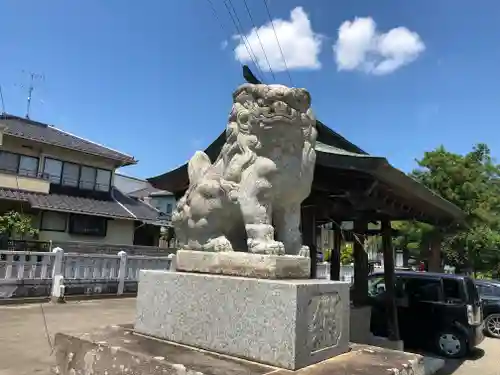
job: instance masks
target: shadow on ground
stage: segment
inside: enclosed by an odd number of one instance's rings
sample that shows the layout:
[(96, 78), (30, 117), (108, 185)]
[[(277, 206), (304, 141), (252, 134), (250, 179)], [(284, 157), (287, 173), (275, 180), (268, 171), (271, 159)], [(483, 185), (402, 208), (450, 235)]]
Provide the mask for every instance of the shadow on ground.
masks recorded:
[(474, 348), (469, 355), (464, 358), (460, 359), (445, 359), (445, 366), (439, 371), (438, 371), (436, 375), (451, 375), (455, 373), (465, 362), (473, 362), (478, 361), (485, 356), (485, 351), (480, 348)]

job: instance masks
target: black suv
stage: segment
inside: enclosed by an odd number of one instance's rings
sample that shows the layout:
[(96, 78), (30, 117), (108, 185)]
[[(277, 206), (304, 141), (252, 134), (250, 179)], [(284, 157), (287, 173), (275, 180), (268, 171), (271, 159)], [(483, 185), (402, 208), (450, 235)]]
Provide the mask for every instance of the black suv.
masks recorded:
[[(443, 356), (451, 358), (460, 358), (484, 340), (481, 301), (474, 281), (470, 277), (448, 274), (407, 271), (396, 271), (396, 298), (400, 335), (405, 344), (411, 347), (433, 349)], [(369, 276), (369, 295), (372, 308), (371, 321), (371, 332), (377, 336), (387, 337), (387, 316), (386, 312), (384, 274), (379, 271)]]
[(489, 336), (496, 338), (500, 338), (500, 281), (488, 280), (475, 280), (476, 285), (483, 303), (483, 312), (485, 331)]

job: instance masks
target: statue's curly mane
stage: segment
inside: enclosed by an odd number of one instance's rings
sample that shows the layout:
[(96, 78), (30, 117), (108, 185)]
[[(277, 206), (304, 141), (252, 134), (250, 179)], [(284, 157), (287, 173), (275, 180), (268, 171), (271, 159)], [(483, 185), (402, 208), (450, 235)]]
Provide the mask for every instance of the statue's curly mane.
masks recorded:
[[(242, 249), (248, 248), (258, 252), (267, 251), (279, 253), (283, 252), (283, 243), (268, 240), (274, 229), (270, 223), (263, 223), (266, 219), (255, 219), (256, 223), (252, 223), (253, 217), (269, 209), (269, 204), (281, 205), (281, 211), (290, 210), (290, 215), (295, 215), (300, 203), (309, 193), (315, 162), (314, 144), (316, 136), (314, 115), (310, 109), (310, 96), (306, 90), (277, 85), (243, 84), (233, 94), (233, 103), (226, 129), (226, 139), (216, 160), (213, 164), (206, 153), (198, 150), (188, 163), (189, 187), (172, 214), (172, 221), (182, 243), (188, 248), (222, 251), (236, 247)], [(300, 240), (300, 231), (295, 227), (283, 233), (294, 233), (288, 243), (292, 252), (297, 252), (301, 249), (295, 237)], [(285, 190), (287, 197), (284, 203), (278, 201)], [(240, 233), (245, 229), (249, 243), (245, 244), (245, 235)], [(260, 201), (266, 199), (274, 200), (267, 204)], [(292, 191), (286, 192), (292, 184), (296, 184)], [(275, 191), (269, 195), (263, 191)], [(291, 159), (293, 164), (286, 164)]]
[(257, 155), (256, 149), (259, 147), (259, 142), (256, 136), (251, 133), (252, 128), (251, 124), (241, 124), (238, 120), (238, 112), (233, 108), (226, 131), (226, 141), (220, 152), (219, 159), (222, 159), (223, 165), (223, 173), (222, 178), (228, 181), (237, 183), (240, 181), (242, 172), (255, 162)]

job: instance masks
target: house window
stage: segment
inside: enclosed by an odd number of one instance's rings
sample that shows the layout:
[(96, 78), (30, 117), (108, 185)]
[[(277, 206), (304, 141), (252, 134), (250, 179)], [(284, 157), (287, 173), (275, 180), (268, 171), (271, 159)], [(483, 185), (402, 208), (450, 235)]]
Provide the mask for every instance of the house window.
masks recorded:
[(96, 170), (97, 169), (89, 167), (83, 166), (81, 168), (80, 181), (80, 185), (79, 185), (81, 189), (92, 190), (94, 190), (96, 178)]
[(76, 234), (98, 236), (102, 237), (106, 236), (107, 226), (107, 219), (102, 217), (92, 216), (86, 215), (70, 214), (69, 233)]
[(20, 175), (32, 177), (37, 177), (38, 173), (38, 167), (39, 159), (35, 157), (33, 157), (21, 155), (19, 161), (19, 170), (18, 174)]
[(71, 163), (66, 162), (64, 163), (63, 164), (63, 168), (62, 179), (61, 181), (62, 185), (67, 186), (78, 187), (80, 169), (79, 165)]
[(13, 173), (25, 176), (36, 177), (38, 170), (38, 158), (7, 152), (0, 152), (0, 170), (4, 172)]
[(67, 223), (67, 214), (65, 213), (49, 211), (42, 212), (41, 225), (41, 230), (52, 231), (59, 231), (63, 232), (66, 231)]
[(166, 214), (171, 214), (172, 210), (172, 204), (168, 203), (166, 206)]
[(7, 152), (1, 152), (0, 155), (0, 169), (3, 171), (13, 173), (17, 173), (18, 171), (19, 155), (13, 153)]
[(44, 177), (48, 179), (51, 183), (58, 184), (65, 186), (76, 187), (87, 190), (96, 190), (105, 192), (109, 191), (111, 183), (111, 170), (97, 169), (92, 167), (84, 166), (69, 162), (65, 162), (50, 158), (45, 158), (44, 169)]
[(111, 171), (108, 170), (98, 169), (97, 170), (95, 189), (99, 191), (103, 191), (105, 192), (109, 191), (110, 187), (111, 177)]
[(43, 173), (44, 177), (48, 179), (51, 183), (55, 183), (60, 184), (61, 180), (62, 168), (63, 164), (61, 161), (53, 159), (47, 158), (45, 158)]

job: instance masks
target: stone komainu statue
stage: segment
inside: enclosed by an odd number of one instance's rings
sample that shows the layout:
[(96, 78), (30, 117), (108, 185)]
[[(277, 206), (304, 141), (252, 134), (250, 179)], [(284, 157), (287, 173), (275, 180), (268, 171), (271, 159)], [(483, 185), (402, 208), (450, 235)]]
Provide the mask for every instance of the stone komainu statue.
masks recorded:
[(188, 171), (190, 186), (178, 203), (172, 218), (178, 239), (184, 249), (214, 251), (248, 251), (252, 253), (306, 255), (308, 248), (302, 246), (300, 227), (301, 202), (310, 194), (316, 156), (314, 148), (317, 134), (315, 117), (310, 107), (311, 99), (307, 90), (278, 85), (248, 84), (240, 86), (233, 94), (233, 104), (226, 131), (226, 141), (217, 159), (213, 164), (204, 152), (198, 151), (189, 162)]

